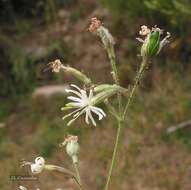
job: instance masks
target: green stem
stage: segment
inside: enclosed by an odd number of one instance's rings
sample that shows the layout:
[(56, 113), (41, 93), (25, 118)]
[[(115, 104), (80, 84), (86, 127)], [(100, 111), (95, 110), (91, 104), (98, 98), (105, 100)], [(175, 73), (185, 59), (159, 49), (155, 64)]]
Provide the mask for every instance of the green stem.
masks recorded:
[[(115, 144), (113, 152), (112, 159), (110, 167), (109, 172), (107, 179), (106, 186), (105, 184), (105, 189), (103, 190), (108, 190), (109, 184), (110, 182), (113, 169), (116, 158), (117, 151), (119, 143), (119, 139), (121, 131), (122, 126), (122, 122), (124, 121), (126, 113), (128, 109), (134, 95), (135, 91), (137, 87), (138, 86), (143, 74), (146, 67), (147, 61), (146, 59), (143, 59), (142, 63), (135, 80), (135, 83), (130, 93), (127, 104), (126, 104), (124, 112), (122, 116), (122, 119), (121, 117), (119, 121), (118, 119), (118, 126), (117, 133), (116, 137)], [(121, 104), (121, 98), (118, 98), (119, 103), (119, 107)]]
[(45, 169), (51, 171), (57, 171), (69, 176), (74, 179), (74, 180), (78, 186), (80, 190), (82, 190), (81, 184), (79, 180), (75, 175), (76, 174), (72, 174), (74, 173), (65, 168), (55, 165), (45, 165)]
[(73, 161), (74, 168), (76, 173), (76, 177), (80, 185), (80, 190), (82, 190), (81, 178), (80, 175), (78, 165), (78, 163), (76, 162), (74, 163)]
[(121, 122), (121, 120), (118, 120), (118, 126), (117, 133), (116, 137), (115, 144), (112, 157), (111, 163), (109, 171), (107, 178), (106, 184), (104, 190), (108, 190), (109, 185), (111, 178), (112, 173), (116, 158), (117, 151), (119, 143), (119, 139), (122, 125)]
[[(118, 93), (117, 98), (118, 98), (119, 112), (118, 116), (115, 116), (119, 119), (117, 119), (118, 123), (118, 127), (116, 136), (114, 148), (112, 156), (111, 164), (109, 170), (105, 187), (105, 190), (109, 190), (108, 189), (112, 174), (114, 165), (115, 163), (117, 152), (119, 144), (120, 135), (122, 124), (121, 116), (122, 114), (122, 108), (121, 99), (121, 95), (122, 94)], [(116, 60), (115, 55), (114, 48), (113, 46), (107, 49), (108, 57), (109, 57), (112, 69), (113, 79), (114, 77), (114, 82), (118, 85), (119, 85), (119, 81), (117, 69), (116, 64)]]
[(128, 110), (130, 104), (134, 95), (135, 91), (137, 88), (142, 77), (146, 67), (147, 63), (147, 59), (143, 59), (142, 63), (141, 64), (140, 68), (135, 79), (135, 83), (131, 91), (130, 90), (130, 94), (126, 105), (124, 111), (122, 118), (124, 121), (125, 117), (125, 116)]
[(119, 85), (118, 71), (117, 70), (116, 64), (116, 60), (114, 48), (113, 46), (107, 49), (108, 57), (109, 57), (112, 69), (112, 72), (115, 83)]
[[(112, 68), (112, 72), (114, 80), (114, 81), (118, 86), (119, 84), (119, 80), (118, 73), (116, 65), (116, 60), (114, 48), (112, 45), (111, 47), (107, 49), (109, 59), (110, 59), (111, 66)], [(121, 95), (119, 92), (117, 96), (118, 98), (119, 112), (120, 118), (121, 116), (122, 108), (121, 99)]]

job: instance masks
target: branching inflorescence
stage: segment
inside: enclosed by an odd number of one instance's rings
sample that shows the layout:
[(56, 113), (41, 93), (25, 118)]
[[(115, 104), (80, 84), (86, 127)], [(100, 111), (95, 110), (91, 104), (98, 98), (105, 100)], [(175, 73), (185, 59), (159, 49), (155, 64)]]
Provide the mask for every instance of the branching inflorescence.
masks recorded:
[[(139, 34), (145, 39), (137, 38), (142, 44), (140, 53), (142, 60), (139, 70), (135, 78), (135, 83), (127, 89), (120, 86), (120, 82), (118, 74), (116, 59), (114, 48), (115, 43), (113, 37), (107, 28), (104, 27), (101, 21), (95, 17), (91, 19), (91, 23), (88, 30), (100, 38), (104, 48), (106, 50), (111, 66), (111, 73), (114, 80), (114, 84), (105, 84), (97, 85), (88, 77), (80, 71), (72, 67), (63, 65), (58, 59), (48, 64), (48, 68), (52, 70), (52, 72), (58, 73), (62, 71), (70, 74), (82, 83), (83, 89), (74, 84), (70, 84), (71, 89), (66, 89), (66, 92), (70, 94), (67, 98), (70, 102), (60, 109), (65, 112), (70, 111), (62, 117), (64, 120), (69, 119), (67, 123), (68, 126), (72, 124), (80, 117), (84, 115), (86, 124), (92, 123), (95, 127), (97, 120), (102, 120), (106, 115), (106, 111), (99, 107), (99, 103), (104, 103), (108, 109), (109, 112), (116, 118), (118, 125), (114, 148), (106, 184), (104, 189), (108, 190), (113, 170), (118, 148), (121, 131), (130, 104), (137, 88), (142, 78), (150, 60), (160, 52), (164, 45), (168, 43), (168, 39), (171, 33), (167, 32), (167, 37), (161, 40), (161, 35), (163, 34), (163, 30), (155, 26), (151, 29), (144, 25), (141, 28)], [(81, 180), (78, 165), (79, 161), (78, 158), (79, 150), (78, 137), (70, 135), (65, 138), (64, 142), (59, 145), (62, 147), (66, 147), (66, 152), (71, 158), (76, 173), (74, 173), (63, 167), (46, 164), (44, 158), (40, 157), (36, 158), (34, 163), (30, 162), (23, 162), (23, 166), (29, 165), (33, 174), (38, 174), (45, 170), (56, 171), (62, 172), (65, 175), (69, 176), (75, 180), (80, 190), (83, 189), (83, 184)], [(111, 97), (116, 99), (118, 106), (116, 107), (111, 104), (109, 100)], [(127, 100), (123, 102), (126, 106), (122, 106), (122, 100), (123, 96)], [(27, 188), (20, 186), (20, 190), (24, 190)]]

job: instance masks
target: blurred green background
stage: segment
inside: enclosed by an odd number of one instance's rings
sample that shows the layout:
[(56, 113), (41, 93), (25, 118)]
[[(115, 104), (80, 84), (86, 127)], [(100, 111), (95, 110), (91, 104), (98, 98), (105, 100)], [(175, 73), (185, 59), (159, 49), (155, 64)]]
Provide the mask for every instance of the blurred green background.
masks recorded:
[(24, 159), (32, 161), (35, 157), (40, 155), (45, 157), (48, 163), (62, 165), (73, 170), (71, 163), (64, 150), (57, 147), (67, 134), (74, 134), (79, 136), (81, 146), (80, 159), (80, 166), (82, 178), (88, 190), (91, 186), (91, 190), (103, 189), (106, 178), (112, 152), (112, 148), (116, 130), (116, 123), (110, 115), (95, 128), (86, 126), (82, 117), (72, 127), (66, 127), (66, 123), (61, 120), (63, 113), (59, 110), (66, 102), (66, 97), (62, 89), (70, 83), (78, 83), (73, 78), (62, 73), (58, 74), (43, 71), (47, 63), (56, 59), (60, 59), (64, 62), (83, 71), (93, 78), (96, 83), (112, 83), (110, 72), (110, 66), (105, 51), (97, 38), (87, 31), (90, 18), (96, 16), (100, 18), (113, 35), (116, 42), (116, 51), (121, 84), (125, 87), (133, 83), (135, 75), (141, 62), (139, 55), (140, 45), (136, 40), (141, 25), (146, 25), (150, 27), (156, 25), (172, 34), (171, 41), (152, 62), (132, 104), (127, 123), (124, 127), (116, 166), (110, 190), (191, 190), (190, 180), (191, 170), (191, 130), (189, 126), (170, 134), (166, 134), (166, 128), (191, 119), (191, 10), (191, 0), (55, 0), (35, 0), (31, 1), (19, 0), (0, 0), (0, 9), (0, 93), (0, 189), (5, 190), (16, 189), (19, 185), (23, 185), (30, 189), (44, 189), (49, 190), (64, 189), (77, 189), (75, 185), (68, 179), (57, 173), (42, 173), (39, 177), (39, 181), (13, 181), (9, 180), (9, 175), (30, 175), (29, 170), (19, 168), (20, 160)]

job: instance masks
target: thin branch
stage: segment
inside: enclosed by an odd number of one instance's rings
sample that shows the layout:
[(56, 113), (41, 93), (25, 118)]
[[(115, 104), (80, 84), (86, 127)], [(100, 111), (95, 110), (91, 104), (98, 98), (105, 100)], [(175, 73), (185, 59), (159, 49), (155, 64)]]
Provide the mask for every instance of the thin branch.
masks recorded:
[(187, 120), (189, 121), (185, 121), (173, 126), (172, 126), (168, 128), (167, 128), (166, 132), (169, 134), (170, 134), (180, 129), (182, 129), (190, 126), (191, 128), (191, 120)]

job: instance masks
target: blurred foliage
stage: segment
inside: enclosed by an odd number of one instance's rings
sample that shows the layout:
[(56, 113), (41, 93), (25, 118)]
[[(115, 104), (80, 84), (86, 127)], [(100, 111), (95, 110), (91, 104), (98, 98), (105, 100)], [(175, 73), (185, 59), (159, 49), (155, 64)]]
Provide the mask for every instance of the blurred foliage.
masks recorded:
[(0, 36), (0, 59), (1, 63), (0, 80), (0, 84), (2, 88), (0, 94), (2, 96), (6, 96), (9, 92), (9, 95), (16, 93), (22, 92), (26, 90), (32, 86), (33, 84), (32, 82), (35, 76), (34, 73), (34, 66), (32, 63), (32, 59), (24, 53), (24, 52), (15, 42), (4, 36)]
[(7, 23), (7, 22), (12, 23), (13, 23), (19, 18), (38, 18), (38, 21), (40, 17), (43, 20), (51, 20), (53, 16), (54, 19), (55, 18), (57, 7), (63, 6), (65, 7), (69, 6), (74, 3), (78, 1), (79, 0), (56, 0), (58, 1), (50, 0), (35, 0), (31, 1), (21, 0), (14, 1), (16, 0), (2, 0), (4, 1), (0, 1), (0, 10), (1, 8), (0, 17), (0, 22)]
[(191, 14), (191, 5), (190, 0), (143, 0), (145, 1), (139, 0), (111, 0), (113, 1), (107, 0), (100, 0), (103, 4), (111, 10), (115, 16), (119, 18), (128, 16), (127, 17), (129, 22), (130, 21), (134, 21), (134, 19), (140, 18), (142, 17), (148, 19), (152, 22), (156, 22), (158, 19), (158, 23), (165, 25), (170, 25), (173, 29), (184, 33), (190, 31), (189, 27), (188, 26), (191, 22), (190, 18)]

